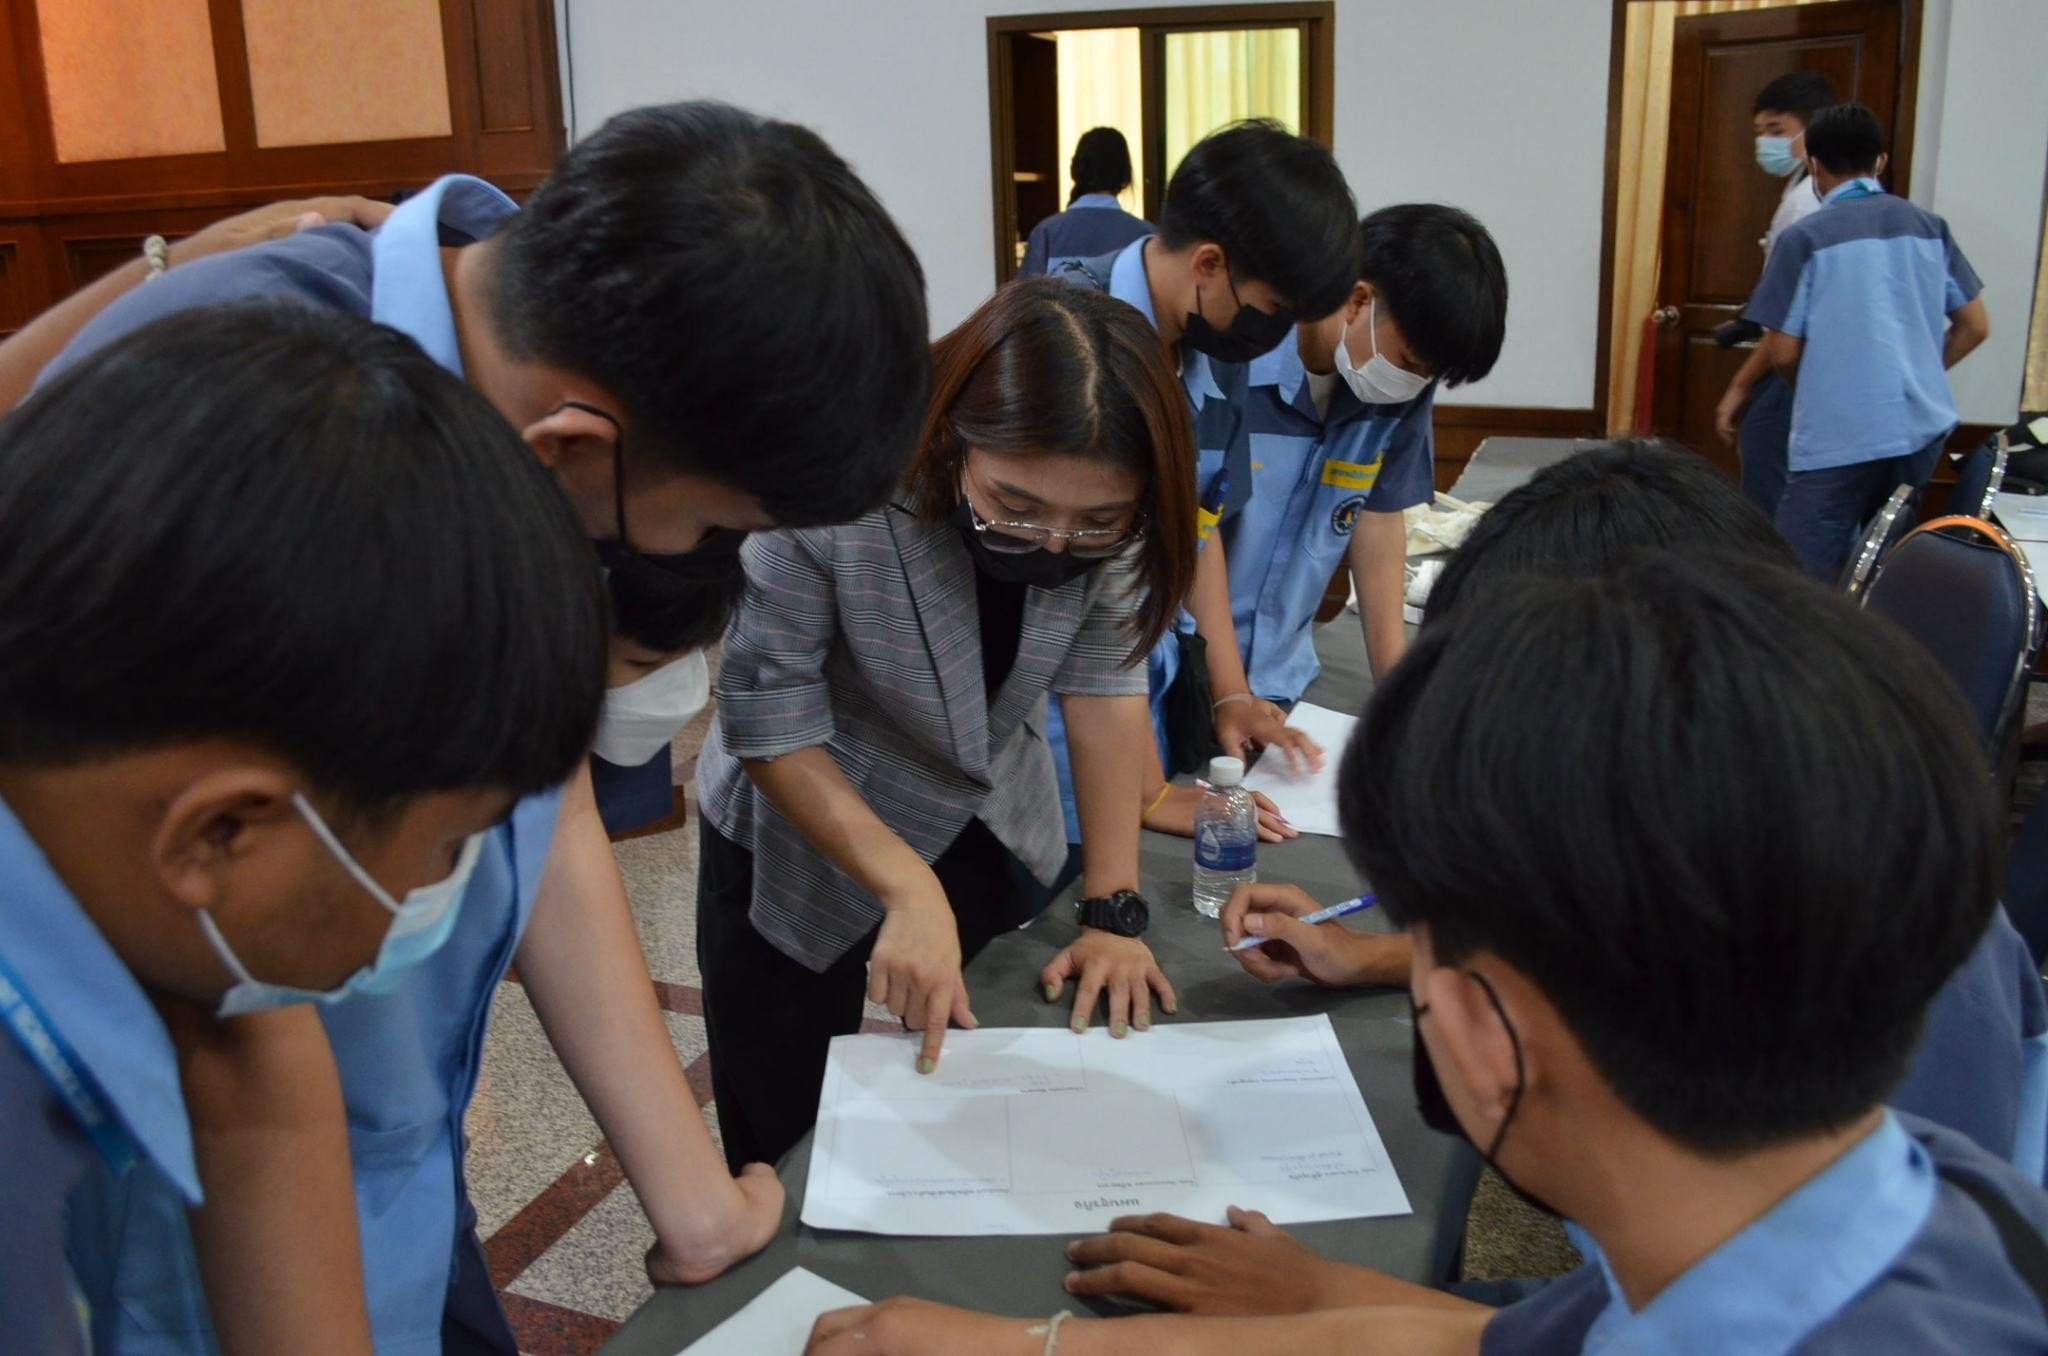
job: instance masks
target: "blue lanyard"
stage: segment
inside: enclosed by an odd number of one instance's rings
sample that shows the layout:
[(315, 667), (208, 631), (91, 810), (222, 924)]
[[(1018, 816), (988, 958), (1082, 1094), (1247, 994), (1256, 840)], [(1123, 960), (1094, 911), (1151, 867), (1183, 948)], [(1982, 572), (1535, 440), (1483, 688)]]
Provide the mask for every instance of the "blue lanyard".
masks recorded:
[(4, 960), (0, 957), (0, 1015), (30, 1058), (34, 1061), (51, 1089), (63, 1101), (108, 1168), (119, 1176), (135, 1165), (138, 1153), (134, 1139), (104, 1101), (103, 1094)]

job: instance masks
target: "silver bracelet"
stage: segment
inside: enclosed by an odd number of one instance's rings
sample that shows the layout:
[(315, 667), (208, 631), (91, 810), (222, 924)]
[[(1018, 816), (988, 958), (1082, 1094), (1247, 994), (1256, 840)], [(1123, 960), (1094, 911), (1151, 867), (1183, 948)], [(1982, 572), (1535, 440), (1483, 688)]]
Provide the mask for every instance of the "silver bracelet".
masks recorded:
[(1057, 1343), (1059, 1329), (1062, 1323), (1072, 1316), (1071, 1311), (1063, 1310), (1050, 1317), (1046, 1323), (1031, 1326), (1026, 1331), (1028, 1335), (1044, 1334), (1046, 1339), (1040, 1356), (1054, 1356)]
[(1212, 714), (1223, 705), (1235, 701), (1256, 701), (1255, 695), (1248, 691), (1230, 694), (1215, 700), (1212, 704)]
[(162, 234), (152, 234), (142, 242), (142, 254), (146, 265), (145, 282), (154, 280), (168, 269), (168, 242)]

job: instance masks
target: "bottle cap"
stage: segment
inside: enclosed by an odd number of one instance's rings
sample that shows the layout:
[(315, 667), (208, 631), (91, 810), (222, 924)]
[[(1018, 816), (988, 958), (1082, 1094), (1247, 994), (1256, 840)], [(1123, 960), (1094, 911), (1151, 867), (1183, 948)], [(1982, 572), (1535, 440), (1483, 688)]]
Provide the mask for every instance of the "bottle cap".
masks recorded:
[(1243, 761), (1237, 757), (1220, 756), (1211, 759), (1207, 781), (1212, 785), (1219, 788), (1237, 787), (1241, 782), (1245, 771)]

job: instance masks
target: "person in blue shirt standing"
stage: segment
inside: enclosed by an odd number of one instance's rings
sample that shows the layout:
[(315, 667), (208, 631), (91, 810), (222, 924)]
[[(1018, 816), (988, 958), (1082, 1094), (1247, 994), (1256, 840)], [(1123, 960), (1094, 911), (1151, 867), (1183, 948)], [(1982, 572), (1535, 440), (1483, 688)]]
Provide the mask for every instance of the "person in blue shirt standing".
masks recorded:
[(1817, 114), (1804, 132), (1808, 166), (1824, 208), (1781, 233), (1744, 315), (1767, 330), (1762, 343), (1766, 362), (1793, 387), (1788, 473), (1775, 520), (1811, 574), (1830, 581), (1839, 575), (1857, 533), (1899, 484), (1924, 487), (1943, 446), (1959, 422), (1945, 373), (1989, 336), (1989, 324), (1977, 277), (1939, 217), (1884, 191), (1878, 180), (1886, 162), (1881, 125), (1868, 109), (1854, 103), (1835, 105)]
[(1093, 258), (1115, 250), (1154, 231), (1150, 223), (1122, 209), (1117, 197), (1134, 182), (1130, 150), (1123, 134), (1113, 127), (1096, 127), (1084, 133), (1078, 140), (1068, 168), (1074, 186), (1067, 209), (1041, 221), (1031, 230), (1019, 276), (1043, 276), (1068, 260)]
[[(1153, 1316), (1058, 1321), (1060, 1356), (1481, 1352), (1488, 1356), (1615, 1352), (1830, 1356), (1899, 1351), (2019, 1356), (2048, 1350), (2048, 1193), (1963, 1137), (1881, 1105), (1913, 1050), (1928, 1001), (1975, 944), (1994, 908), (2003, 814), (1959, 694), (1922, 647), (1782, 564), (1649, 553), (1598, 580), (1519, 575), (1462, 600), (1457, 615), (1428, 627), (1375, 694), (1338, 774), (1344, 843), (1393, 920), (1415, 938), (1409, 988), (1416, 1100), (1426, 1123), (1468, 1140), (1505, 1180), (1574, 1223), (1588, 1260), (1576, 1272), (1499, 1310), (1375, 1273), (1322, 1262), (1259, 1215), (1236, 1210), (1236, 1230), (1150, 1216), (1121, 1222), (1131, 1242), (1105, 1280), (1189, 1293), (1254, 1276), (1259, 1317)], [(987, 1317), (901, 1298), (823, 1315), (806, 1356), (927, 1356), (956, 1351), (1028, 1351), (1027, 1319)], [(1856, 832), (1867, 814), (1905, 832)]]
[[(178, 265), (126, 295), (81, 330), (59, 365), (157, 316), (230, 297), (281, 296), (390, 323), (486, 396), (554, 476), (608, 571), (665, 572), (723, 598), (746, 529), (842, 521), (883, 501), (898, 479), (922, 414), (930, 372), (921, 268), (892, 221), (842, 160), (809, 130), (713, 103), (687, 103), (625, 112), (570, 150), (522, 209), (481, 179), (451, 175), (404, 202), (374, 234), (336, 224), (242, 251)], [(337, 1064), (347, 1105), (370, 1315), (380, 1355), (514, 1349), (476, 1238), (465, 1185), (463, 1118), (477, 1080), (493, 995), (515, 956), (524, 990), (640, 1198), (657, 1237), (648, 1270), (657, 1283), (701, 1282), (765, 1245), (780, 1218), (783, 1191), (765, 1163), (729, 1173), (702, 1120), (664, 1023), (586, 772), (524, 799), (500, 827), (471, 884), (464, 922), (441, 951), (394, 991), (330, 1008), (303, 1059)], [(174, 1197), (127, 1181), (75, 1216), (77, 1238), (94, 1239), (95, 1307), (131, 1350), (205, 1351), (211, 1340), (205, 1303), (192, 1287), (185, 1213)]]
[[(104, 1329), (88, 1344), (67, 1260), (67, 1193), (94, 1174), (148, 1180), (180, 1209), (200, 1205), (202, 1118), (189, 1114), (171, 1023), (238, 1027), (248, 1014), (311, 1021), (304, 1006), (392, 990), (460, 925), (466, 882), (497, 843), (487, 832), (519, 798), (560, 782), (582, 758), (602, 698), (604, 607), (582, 532), (548, 478), (486, 403), (396, 334), (357, 319), (255, 303), (187, 312), (112, 344), (41, 390), (0, 425), (0, 762), (0, 1132), (0, 1329), (9, 1350), (50, 1354), (120, 1348)], [(266, 1312), (317, 1298), (279, 1293), (242, 1260), (269, 1241), (243, 1211), (253, 1192), (294, 1182), (312, 1153), (347, 1159), (330, 1065), (333, 1135), (302, 1140), (282, 1122), (253, 1129), (261, 1157), (246, 1178), (205, 1174), (204, 1232), (226, 1246), (198, 1259), (244, 1349), (280, 1349), (260, 1327)], [(345, 1294), (359, 1262), (350, 1193), (323, 1193), (292, 1191)], [(329, 1312), (330, 1334), (370, 1338), (360, 1303)], [(303, 1064), (279, 1075), (318, 1102), (323, 1069)]]
[[(1243, 509), (1254, 488), (1246, 407), (1246, 364), (1287, 337), (1294, 322), (1325, 317), (1345, 302), (1357, 280), (1357, 213), (1348, 187), (1327, 148), (1264, 120), (1227, 126), (1198, 142), (1175, 170), (1163, 200), (1161, 233), (1135, 241), (1114, 254), (1070, 263), (1058, 275), (1134, 305), (1152, 326), (1178, 366), (1195, 427), (1202, 547), (1193, 591), (1179, 627), (1153, 650), (1148, 663), (1156, 746), (1141, 753), (1153, 766), (1145, 785), (1159, 787), (1165, 764), (1193, 768), (1209, 739), (1233, 756), (1277, 745), (1289, 759), (1319, 760), (1313, 741), (1286, 726), (1285, 714), (1252, 699), (1233, 630), (1226, 547), (1213, 530)], [(1079, 841), (1064, 730), (1056, 701), (1046, 729), (1059, 772), (1070, 843)], [(1206, 699), (1185, 704), (1184, 717), (1169, 721), (1166, 709), (1188, 655), (1201, 654)]]
[[(1801, 70), (1773, 79), (1756, 95), (1752, 115), (1756, 162), (1762, 171), (1787, 180), (1761, 242), (1767, 263), (1770, 251), (1786, 229), (1821, 207), (1806, 165), (1804, 129), (1817, 113), (1837, 101), (1831, 85), (1819, 74)], [(1791, 417), (1791, 388), (1769, 368), (1763, 346), (1754, 346), (1717, 404), (1715, 422), (1719, 437), (1738, 448), (1743, 490), (1765, 513), (1775, 515), (1787, 472), (1786, 449)], [(1739, 319), (1716, 330), (1716, 341), (1726, 346), (1762, 337), (1755, 322)]]

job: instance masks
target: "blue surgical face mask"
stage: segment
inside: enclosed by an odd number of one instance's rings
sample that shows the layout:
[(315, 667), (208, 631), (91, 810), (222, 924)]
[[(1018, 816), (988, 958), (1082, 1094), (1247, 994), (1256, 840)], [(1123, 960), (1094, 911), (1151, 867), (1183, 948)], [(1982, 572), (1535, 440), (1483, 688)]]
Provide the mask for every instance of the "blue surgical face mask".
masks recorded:
[(377, 994), (391, 992), (410, 969), (436, 952), (453, 929), (467, 885), (481, 854), (485, 834), (474, 834), (466, 841), (449, 876), (437, 883), (411, 891), (402, 903), (393, 899), (344, 847), (311, 804), (295, 792), (292, 802), (318, 839), (360, 886), (394, 916), (374, 959), (333, 989), (318, 991), (268, 983), (255, 979), (235, 954), (205, 909), (198, 912), (199, 925), (216, 955), (237, 981), (223, 995), (215, 1015), (227, 1017), (308, 1002), (334, 1003), (358, 993)]
[(1755, 159), (1761, 170), (1778, 177), (1788, 177), (1801, 166), (1801, 159), (1793, 153), (1792, 146), (1797, 137), (1759, 135), (1755, 139)]

